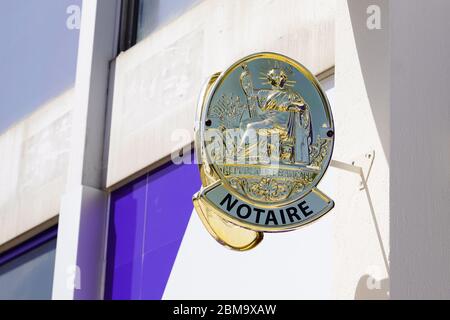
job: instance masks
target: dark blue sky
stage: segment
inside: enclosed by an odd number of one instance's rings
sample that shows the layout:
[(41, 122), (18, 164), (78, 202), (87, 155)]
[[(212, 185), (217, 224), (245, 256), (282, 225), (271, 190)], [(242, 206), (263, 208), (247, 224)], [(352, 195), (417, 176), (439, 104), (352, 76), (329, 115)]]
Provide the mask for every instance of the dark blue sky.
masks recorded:
[(76, 61), (78, 45), (79, 30), (75, 29), (71, 30), (66, 27), (66, 21), (69, 16), (66, 11), (71, 4), (81, 6), (81, 0), (1, 0), (0, 7), (0, 66), (0, 134), (13, 124), (26, 116), (47, 101), (73, 86), (75, 79)]

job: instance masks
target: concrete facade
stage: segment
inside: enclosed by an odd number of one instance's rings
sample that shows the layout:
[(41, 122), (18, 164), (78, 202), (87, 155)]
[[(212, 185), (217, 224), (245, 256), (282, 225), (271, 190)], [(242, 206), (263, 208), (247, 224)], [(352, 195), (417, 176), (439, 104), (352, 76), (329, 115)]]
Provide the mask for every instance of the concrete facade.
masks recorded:
[[(391, 66), (390, 70), (391, 90), (390, 100), (391, 108), (391, 155), (390, 159), (391, 175), (391, 197), (390, 208), (391, 214), (390, 233), (391, 255), (391, 296), (395, 298), (416, 299), (450, 299), (450, 237), (449, 233), (450, 221), (450, 93), (448, 86), (450, 79), (450, 44), (446, 37), (450, 30), (450, 22), (446, 15), (450, 9), (450, 2), (441, 0), (425, 1), (407, 1), (401, 0), (390, 2), (390, 48)], [(423, 23), (419, 24), (412, 23), (420, 19)]]
[(0, 135), (0, 148), (1, 152), (0, 167), (0, 252), (4, 251), (48, 227), (56, 223), (60, 204), (60, 199), (65, 187), (71, 143), (71, 111), (73, 107), (73, 90), (69, 90), (46, 104), (28, 117)]
[[(117, 57), (115, 74), (110, 143), (106, 186), (110, 187), (138, 171), (178, 150), (193, 141), (193, 122), (198, 95), (205, 79), (212, 74), (225, 68), (240, 57), (256, 52), (265, 51), (272, 51), (281, 53), (303, 62), (313, 73), (318, 74), (334, 66), (334, 18), (335, 10), (334, 1), (285, 0), (280, 2), (252, 0), (248, 1), (223, 1), (214, 0), (201, 2), (176, 20), (156, 31), (132, 48)], [(280, 5), (291, 8), (289, 11), (280, 10)]]

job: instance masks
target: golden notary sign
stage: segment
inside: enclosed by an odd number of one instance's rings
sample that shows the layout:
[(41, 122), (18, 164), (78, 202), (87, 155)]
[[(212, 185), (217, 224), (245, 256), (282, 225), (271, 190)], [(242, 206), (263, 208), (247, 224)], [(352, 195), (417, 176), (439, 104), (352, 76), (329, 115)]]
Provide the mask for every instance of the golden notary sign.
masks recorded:
[(301, 64), (283, 55), (272, 53), (257, 53), (239, 60), (222, 73), (212, 75), (203, 88), (199, 101), (195, 130), (195, 143), (202, 183), (202, 188), (193, 198), (195, 208), (207, 229), (215, 239), (224, 245), (237, 250), (251, 249), (263, 239), (263, 232), (278, 232), (296, 229), (317, 219), (333, 208), (334, 202), (316, 188), (330, 162), (334, 141), (334, 127), (330, 106), (324, 93), (315, 77)]

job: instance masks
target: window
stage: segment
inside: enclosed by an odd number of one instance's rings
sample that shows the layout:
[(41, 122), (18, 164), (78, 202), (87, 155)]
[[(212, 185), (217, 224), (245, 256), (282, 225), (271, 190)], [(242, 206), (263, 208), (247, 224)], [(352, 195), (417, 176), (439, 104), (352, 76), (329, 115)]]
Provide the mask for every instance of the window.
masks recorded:
[(122, 14), (119, 51), (125, 51), (136, 43), (142, 40), (158, 28), (168, 23), (181, 15), (195, 5), (204, 0), (173, 0), (169, 1), (159, 0), (124, 0), (122, 3)]
[(175, 0), (171, 1), (153, 0), (140, 0), (137, 30), (137, 42), (143, 39), (153, 31), (159, 27), (169, 22), (179, 16), (201, 0)]
[(20, 245), (0, 255), (0, 300), (39, 299), (37, 300), (51, 299), (52, 294), (53, 276), (55, 259), (57, 227), (54, 227), (40, 234)]
[(156, 170), (145, 175), (115, 191), (111, 195), (106, 278), (105, 299), (129, 299), (158, 300), (162, 297), (193, 209), (192, 195), (199, 190), (201, 184), (197, 165), (192, 163), (177, 165), (169, 162)]

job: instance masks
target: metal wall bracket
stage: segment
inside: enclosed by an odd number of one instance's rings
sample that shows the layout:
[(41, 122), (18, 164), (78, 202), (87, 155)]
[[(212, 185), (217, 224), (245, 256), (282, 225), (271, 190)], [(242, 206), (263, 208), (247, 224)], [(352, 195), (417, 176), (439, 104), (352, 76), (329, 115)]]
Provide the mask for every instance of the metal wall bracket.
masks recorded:
[(376, 151), (372, 150), (364, 154), (356, 157), (355, 157), (351, 164), (343, 162), (336, 160), (331, 160), (330, 166), (347, 171), (353, 172), (359, 174), (361, 178), (359, 190), (364, 190), (365, 186), (366, 185), (371, 171), (375, 156), (375, 152)]
[[(369, 152), (365, 153), (365, 154), (358, 157), (354, 160), (353, 160), (351, 165), (356, 166), (361, 168), (363, 177), (366, 183), (368, 182), (368, 179), (371, 171), (375, 156), (375, 152), (376, 151), (372, 150)], [(364, 181), (360, 181), (360, 189), (358, 190), (363, 190), (364, 188)]]
[(330, 166), (343, 170), (354, 173), (359, 174), (361, 178), (360, 185), (360, 190), (364, 190), (367, 198), (372, 218), (377, 235), (386, 269), (388, 276), (390, 271), (388, 258), (384, 244), (382, 239), (380, 230), (371, 197), (367, 183), (371, 170), (375, 156), (375, 151), (373, 150), (368, 152), (352, 161), (351, 164), (343, 162), (336, 160), (331, 160)]

